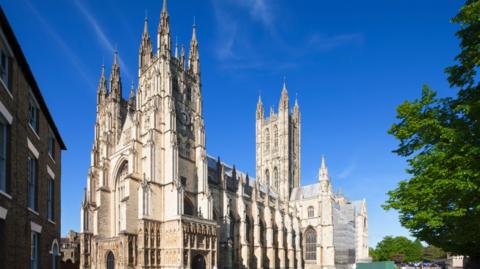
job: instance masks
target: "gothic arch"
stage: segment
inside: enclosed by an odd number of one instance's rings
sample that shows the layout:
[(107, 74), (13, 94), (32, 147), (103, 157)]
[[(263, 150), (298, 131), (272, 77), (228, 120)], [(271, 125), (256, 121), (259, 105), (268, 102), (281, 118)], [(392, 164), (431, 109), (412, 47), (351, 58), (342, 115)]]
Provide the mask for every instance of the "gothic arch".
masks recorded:
[(51, 268), (53, 269), (57, 269), (58, 267), (59, 262), (59, 258), (61, 255), (59, 245), (57, 239), (54, 239), (52, 243), (51, 249), (49, 253), (50, 253), (51, 257)]
[(116, 188), (118, 181), (119, 176), (121, 175), (125, 168), (128, 175), (128, 161), (126, 158), (122, 157), (117, 162), (116, 166), (115, 166), (111, 177), (113, 180), (111, 187)]
[(184, 198), (184, 215), (194, 216), (195, 214), (195, 208), (193, 203), (186, 195)]
[(106, 269), (115, 269), (115, 256), (114, 254), (111, 250), (106, 253), (105, 260)]
[(265, 184), (268, 186), (270, 186), (270, 173), (268, 169), (266, 169), (265, 174)]

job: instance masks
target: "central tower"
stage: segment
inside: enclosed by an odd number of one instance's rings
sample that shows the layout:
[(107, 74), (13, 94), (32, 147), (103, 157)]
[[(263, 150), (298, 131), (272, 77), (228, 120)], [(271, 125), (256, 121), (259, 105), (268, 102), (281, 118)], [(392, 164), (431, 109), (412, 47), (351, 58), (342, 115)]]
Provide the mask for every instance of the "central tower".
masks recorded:
[(284, 81), (279, 104), (278, 113), (275, 113), (273, 107), (270, 110), (269, 116), (265, 117), (265, 112), (261, 98), (259, 98), (257, 106), (256, 125), (256, 178), (261, 182), (267, 185), (277, 193), (282, 201), (288, 201), (293, 188), (299, 187), (300, 183), (300, 122), (301, 120), (298, 102), (296, 99), (293, 109), (290, 111), (288, 93), (285, 81)]

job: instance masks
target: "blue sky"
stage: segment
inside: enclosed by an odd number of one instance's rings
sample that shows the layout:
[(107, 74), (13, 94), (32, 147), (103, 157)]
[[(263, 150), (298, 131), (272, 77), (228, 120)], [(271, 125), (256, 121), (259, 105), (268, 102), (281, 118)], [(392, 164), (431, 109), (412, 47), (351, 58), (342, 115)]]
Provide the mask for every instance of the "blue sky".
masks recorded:
[[(399, 180), (406, 178), (404, 160), (391, 153), (398, 143), (386, 132), (395, 120), (395, 109), (402, 101), (419, 97), (422, 84), (426, 83), (444, 95), (453, 94), (445, 79), (444, 68), (452, 64), (454, 56), (458, 53), (458, 42), (454, 35), (456, 27), (449, 22), (461, 6), (461, 1), (410, 0), (400, 1), (369, 0), (355, 1), (218, 0), (170, 0), (168, 4), (174, 41), (188, 44), (191, 36), (191, 25), (195, 16), (200, 46), (205, 120), (207, 133), (207, 151), (251, 174), (255, 175), (255, 107), (260, 92), (266, 106), (277, 107), (284, 75), (292, 102), (298, 94), (302, 115), (302, 184), (315, 183), (321, 155), (325, 155), (334, 186), (351, 199), (367, 199), (370, 222), (370, 246), (374, 245), (386, 235), (409, 235), (400, 225), (396, 212), (385, 212), (380, 206), (385, 200), (387, 191), (394, 188)], [(96, 88), (102, 63), (110, 68), (115, 47), (119, 49), (125, 97), (132, 80), (136, 82), (139, 48), (144, 16), (148, 14), (150, 35), (155, 37), (162, 1), (2, 0), (2, 5), (14, 29), (68, 148), (62, 159), (62, 234), (79, 227), (79, 209), (88, 169), (95, 117)]]

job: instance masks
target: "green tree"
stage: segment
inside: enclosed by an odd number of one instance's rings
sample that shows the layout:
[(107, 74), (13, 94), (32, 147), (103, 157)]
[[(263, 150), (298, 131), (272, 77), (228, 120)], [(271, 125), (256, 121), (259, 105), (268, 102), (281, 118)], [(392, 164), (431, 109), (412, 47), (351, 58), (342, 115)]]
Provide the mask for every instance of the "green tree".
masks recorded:
[(446, 253), (441, 249), (432, 245), (429, 245), (423, 249), (423, 252), (422, 257), (424, 261), (428, 261), (433, 262), (433, 261), (446, 258)]
[(419, 241), (412, 241), (405, 237), (401, 236), (397, 237), (387, 236), (382, 241), (378, 243), (374, 251), (375, 257), (372, 257), (377, 261), (387, 261), (391, 260), (398, 263), (407, 262), (416, 262), (421, 261), (422, 251), (423, 253), (423, 247)]
[(460, 40), (461, 51), (456, 57), (456, 65), (446, 69), (450, 86), (458, 90), (455, 96), (447, 98), (440, 98), (427, 86), (423, 87), (421, 98), (410, 102), (406, 101), (397, 108), (398, 123), (394, 124), (388, 132), (393, 135), (401, 142), (394, 152), (407, 159), (409, 166), (407, 172), (412, 176), (408, 179), (400, 182), (397, 188), (389, 192), (389, 197), (383, 208), (399, 210), (401, 224), (408, 229), (416, 238), (439, 247), (448, 252), (470, 256), (471, 262), (470, 268), (480, 268), (480, 91), (478, 70), (480, 65), (480, 0), (467, 0), (457, 15), (452, 21), (460, 26), (457, 35)]

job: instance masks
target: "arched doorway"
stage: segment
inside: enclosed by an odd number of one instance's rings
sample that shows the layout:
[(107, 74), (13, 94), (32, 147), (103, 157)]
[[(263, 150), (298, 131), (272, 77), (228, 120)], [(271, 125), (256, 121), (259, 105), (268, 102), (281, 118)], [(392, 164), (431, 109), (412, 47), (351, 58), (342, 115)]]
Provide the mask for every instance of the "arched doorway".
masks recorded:
[(192, 268), (199, 269), (204, 269), (206, 268), (206, 264), (204, 256), (199, 254), (200, 255), (195, 256), (193, 260), (192, 261)]
[(114, 255), (110, 250), (108, 254), (107, 253), (106, 266), (107, 264), (106, 268), (109, 269), (115, 269), (115, 259)]

